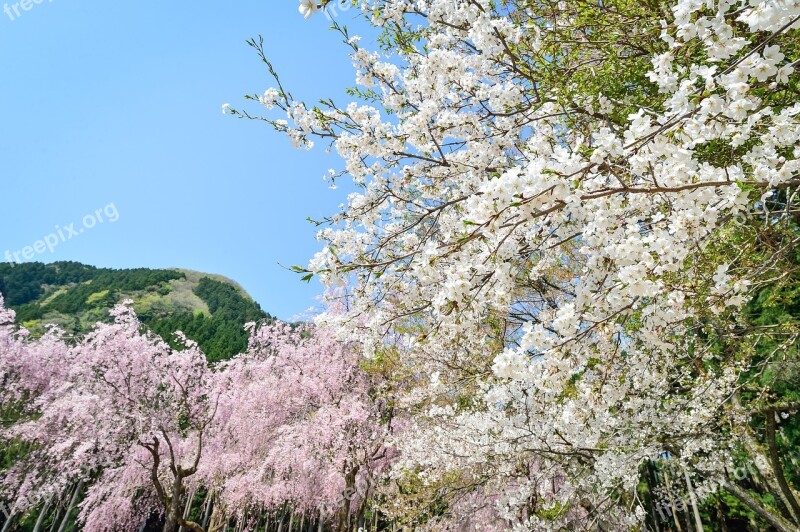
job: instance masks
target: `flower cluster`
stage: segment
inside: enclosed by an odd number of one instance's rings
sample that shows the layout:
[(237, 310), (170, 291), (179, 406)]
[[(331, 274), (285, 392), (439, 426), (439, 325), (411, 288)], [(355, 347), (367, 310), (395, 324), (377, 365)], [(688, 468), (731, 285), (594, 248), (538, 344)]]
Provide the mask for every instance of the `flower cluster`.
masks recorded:
[[(367, 22), (383, 29), (382, 52), (369, 52), (347, 33), (361, 100), (342, 107), (327, 100), (317, 107), (287, 101), (287, 121), (280, 129), (293, 138), (330, 138), (359, 190), (319, 236), (326, 248), (307, 268), (330, 284), (353, 283), (347, 314), (329, 317), (342, 334), (364, 341), (376, 360), (385, 356), (386, 338), (400, 336), (405, 371), (426, 375), (407, 384), (402, 399), (411, 410), (429, 409), (428, 416), (414, 418), (414, 441), (401, 441), (403, 471), (424, 471), (425, 483), (493, 477), (518, 488), (519, 496), (494, 498), (509, 521), (535, 528), (546, 508), (528, 504), (535, 497), (521, 481), (520, 462), (562, 468), (569, 481), (560, 504), (592, 501), (598, 486), (626, 494), (635, 489), (641, 464), (670, 448), (692, 449), (690, 466), (712, 477), (731, 450), (720, 427), (741, 426), (741, 411), (730, 401), (749, 362), (713, 351), (703, 327), (735, 315), (758, 284), (781, 272), (780, 260), (747, 259), (726, 241), (759, 251), (759, 226), (784, 223), (796, 205), (800, 154), (800, 106), (796, 99), (800, 3), (768, 0), (706, 2), (694, 0), (659, 2), (660, 9), (617, 2), (594, 4), (474, 0), (373, 0), (360, 3)], [(638, 521), (642, 512), (609, 513), (624, 527)], [(607, 498), (590, 511), (601, 514), (610, 503)], [(306, 17), (315, 10), (303, 2)]]

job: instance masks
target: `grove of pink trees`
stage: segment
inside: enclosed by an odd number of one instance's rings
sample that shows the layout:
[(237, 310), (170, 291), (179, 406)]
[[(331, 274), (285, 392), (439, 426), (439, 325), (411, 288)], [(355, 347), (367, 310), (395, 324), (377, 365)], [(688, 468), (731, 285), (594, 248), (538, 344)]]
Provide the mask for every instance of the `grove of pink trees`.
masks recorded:
[(363, 498), (343, 495), (354, 491), (357, 480), (374, 478), (374, 472), (385, 462), (382, 443), (385, 435), (378, 421), (381, 414), (377, 401), (371, 400), (371, 380), (361, 367), (354, 349), (337, 341), (324, 329), (296, 328), (280, 323), (253, 329), (248, 352), (225, 363), (217, 371), (219, 406), (210, 448), (214, 450), (201, 468), (198, 486), (212, 486), (226, 513), (244, 519), (248, 512), (276, 509), (289, 500), (294, 511), (313, 518), (332, 516), (340, 529), (346, 527), (350, 518), (364, 517)]
[(14, 519), (38, 514), (37, 532), (46, 515), (62, 531), (77, 504), (79, 528), (86, 531), (139, 530), (152, 515), (162, 516), (164, 532), (221, 530), (234, 523), (243, 530), (295, 521), (342, 529), (357, 525), (366, 513), (364, 490), (355, 490), (357, 481), (367, 488), (386, 461), (384, 413), (374, 393), (374, 378), (360, 367), (355, 346), (338, 343), (327, 329), (280, 324), (252, 325), (249, 350), (212, 368), (196, 344), (184, 338), (182, 349), (173, 349), (160, 338), (146, 331), (128, 304), (113, 309), (114, 324), (98, 324), (93, 333), (79, 341), (67, 341), (56, 328), (38, 340), (13, 327), (14, 313), (6, 309), (0, 296), (0, 409), (3, 417), (0, 448), (16, 450), (11, 465), (0, 478), (0, 498), (12, 511), (2, 530), (11, 529)]

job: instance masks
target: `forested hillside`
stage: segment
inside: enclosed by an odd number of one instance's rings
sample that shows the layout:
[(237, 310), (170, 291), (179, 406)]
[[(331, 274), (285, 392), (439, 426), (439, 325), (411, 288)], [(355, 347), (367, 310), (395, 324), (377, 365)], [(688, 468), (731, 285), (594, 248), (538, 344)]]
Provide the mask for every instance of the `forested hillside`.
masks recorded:
[(198, 343), (211, 361), (230, 358), (233, 354), (243, 351), (247, 344), (246, 323), (273, 319), (238, 286), (223, 277), (185, 270), (169, 269), (115, 269), (99, 268), (75, 262), (51, 263), (0, 264), (0, 289), (9, 307), (16, 311), (18, 324), (26, 327), (36, 335), (43, 333), (48, 325), (56, 324), (69, 334), (79, 336), (91, 330), (96, 323), (110, 321), (109, 311), (114, 305), (126, 299), (131, 299), (142, 322), (169, 342), (174, 342), (174, 333), (179, 330)]

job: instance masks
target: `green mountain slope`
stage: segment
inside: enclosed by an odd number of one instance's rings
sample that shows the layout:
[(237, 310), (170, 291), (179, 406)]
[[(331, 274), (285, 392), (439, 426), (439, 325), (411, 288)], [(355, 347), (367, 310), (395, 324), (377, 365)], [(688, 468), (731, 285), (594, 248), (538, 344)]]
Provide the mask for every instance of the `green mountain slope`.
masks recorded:
[(7, 263), (0, 264), (0, 289), (7, 306), (17, 311), (17, 321), (35, 334), (42, 334), (47, 324), (55, 324), (74, 336), (85, 334), (97, 321), (109, 321), (109, 309), (115, 304), (126, 299), (133, 300), (135, 310), (146, 325), (169, 342), (174, 341), (174, 332), (180, 330), (199, 344), (210, 360), (215, 361), (228, 358), (246, 348), (248, 335), (244, 330), (244, 323), (273, 319), (238, 285), (225, 277), (178, 269), (114, 269), (98, 268), (74, 262), (57, 262), (52, 264), (30, 263), (12, 265)]

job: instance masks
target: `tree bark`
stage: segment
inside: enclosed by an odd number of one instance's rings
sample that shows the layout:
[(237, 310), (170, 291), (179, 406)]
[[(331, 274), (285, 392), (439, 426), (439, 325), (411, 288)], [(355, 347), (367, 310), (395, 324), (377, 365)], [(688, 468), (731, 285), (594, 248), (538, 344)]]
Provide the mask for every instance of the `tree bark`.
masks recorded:
[(340, 512), (337, 529), (340, 532), (345, 532), (349, 529), (351, 516), (350, 513), (351, 504), (353, 495), (356, 493), (356, 478), (358, 473), (359, 467), (354, 467), (345, 473), (345, 489), (342, 508), (340, 508)]
[(178, 523), (177, 516), (173, 510), (169, 509), (167, 512), (165, 523), (163, 528), (163, 532), (175, 532), (176, 528), (178, 527)]
[(163, 530), (163, 532), (174, 532), (179, 525), (179, 513), (182, 508), (181, 501), (182, 479), (179, 473), (176, 473), (173, 483), (172, 492), (166, 501), (166, 518)]
[(776, 481), (781, 491), (788, 509), (795, 524), (800, 524), (800, 507), (786, 480), (778, 452), (776, 442), (776, 428), (775, 411), (769, 410), (765, 413), (766, 417), (766, 439), (768, 447), (768, 454), (772, 468), (775, 474)]
[[(752, 461), (765, 486), (767, 491), (776, 499), (776, 503), (783, 517), (792, 517), (790, 506), (779, 486), (775, 473), (771, 464), (769, 467), (763, 467), (758, 457), (767, 457), (768, 455), (754, 436), (750, 427), (745, 423), (742, 432), (743, 442), (745, 449), (753, 459)], [(734, 394), (733, 399), (735, 407), (741, 407), (738, 395)]]
[(796, 528), (781, 516), (772, 512), (748, 493), (737, 485), (727, 481), (723, 486), (726, 490), (737, 498), (767, 522), (780, 532), (796, 532)]

